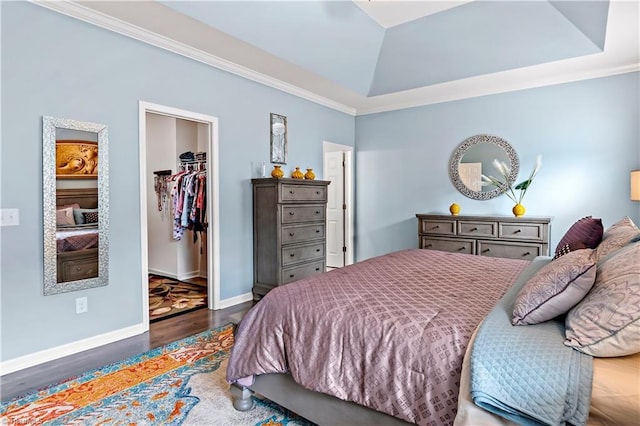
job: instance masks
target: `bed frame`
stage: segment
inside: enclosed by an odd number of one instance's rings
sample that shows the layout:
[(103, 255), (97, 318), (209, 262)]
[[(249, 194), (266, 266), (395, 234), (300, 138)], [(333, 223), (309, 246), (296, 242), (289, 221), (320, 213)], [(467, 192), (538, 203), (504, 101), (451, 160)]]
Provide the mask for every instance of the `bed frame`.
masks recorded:
[[(98, 248), (93, 248), (89, 249), (57, 253), (57, 262), (56, 266), (58, 282), (72, 281), (66, 278), (73, 274), (74, 270), (79, 269), (81, 274), (84, 275), (88, 268), (92, 270), (95, 269), (95, 276), (98, 277)], [(56, 206), (67, 205), (77, 203), (82, 208), (87, 208), (91, 209), (98, 208), (98, 192), (97, 188), (75, 188), (71, 189), (57, 189), (56, 194)], [(80, 276), (78, 279), (88, 278), (86, 276)]]
[(246, 387), (236, 384), (232, 384), (230, 389), (233, 399), (233, 407), (239, 411), (247, 411), (254, 407), (252, 395), (262, 396), (318, 425), (381, 425), (398, 426), (411, 424), (402, 420), (360, 405), (339, 399), (329, 395), (309, 390), (297, 384), (289, 374), (272, 373), (256, 376), (253, 385)]

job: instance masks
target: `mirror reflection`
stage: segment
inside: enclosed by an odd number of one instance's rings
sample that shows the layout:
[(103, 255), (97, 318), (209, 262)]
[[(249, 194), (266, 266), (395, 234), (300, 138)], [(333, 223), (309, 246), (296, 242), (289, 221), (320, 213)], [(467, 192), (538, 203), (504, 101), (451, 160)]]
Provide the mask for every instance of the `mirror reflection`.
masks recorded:
[(512, 183), (518, 174), (519, 163), (515, 151), (507, 141), (499, 137), (488, 135), (476, 135), (465, 140), (457, 147), (452, 156), (450, 164), (450, 175), (455, 187), (464, 195), (472, 199), (481, 200), (491, 199), (502, 194), (503, 190), (493, 185), (488, 185), (482, 182), (481, 174), (496, 176), (500, 175), (492, 162), (497, 159), (509, 165), (511, 170), (510, 179)]
[(78, 290), (108, 284), (108, 241), (107, 237), (108, 213), (107, 127), (100, 124), (45, 117), (43, 121), (43, 190), (45, 226), (44, 234), (45, 250), (45, 295)]

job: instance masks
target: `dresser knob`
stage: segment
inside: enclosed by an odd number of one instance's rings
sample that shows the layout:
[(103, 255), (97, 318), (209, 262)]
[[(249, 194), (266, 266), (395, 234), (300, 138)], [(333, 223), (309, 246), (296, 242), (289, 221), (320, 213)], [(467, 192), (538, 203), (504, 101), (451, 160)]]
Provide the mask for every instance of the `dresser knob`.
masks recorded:
[(458, 251), (462, 251), (466, 250), (466, 247), (462, 246), (464, 247), (460, 247), (458, 250)]
[(439, 229), (439, 225), (436, 225), (436, 226), (431, 229)]
[(321, 251), (318, 247), (318, 249), (316, 249), (316, 252), (320, 252)]
[(320, 214), (320, 211), (316, 211), (315, 213), (316, 215)]
[(490, 249), (486, 248), (488, 249), (486, 249), (481, 252), (486, 253), (490, 252)]
[(294, 194), (294, 191), (292, 190), (289, 191), (290, 194)]
[(319, 195), (320, 195), (321, 192), (320, 191), (316, 191), (316, 194)]
[(294, 257), (295, 255), (296, 254), (292, 253), (291, 252), (290, 257)]
[(81, 268), (80, 267), (76, 267), (76, 271), (79, 272), (81, 271)]
[(290, 274), (289, 278), (290, 276), (290, 278), (294, 278), (295, 275), (294, 274)]
[(523, 256), (528, 256), (532, 253), (528, 252), (526, 252), (521, 256), (525, 257)]
[(316, 229), (315, 233), (316, 231), (316, 233), (320, 233), (320, 229)]
[(479, 228), (475, 227), (471, 229), (470, 232), (473, 232), (479, 230), (477, 229)]
[(294, 215), (294, 212), (292, 211), (288, 213), (292, 216)]
[(320, 268), (318, 267), (315, 268), (316, 271), (320, 271)]
[(521, 232), (521, 229), (518, 229), (513, 232), (516, 233), (516, 234)]
[(293, 237), (295, 235), (293, 234), (295, 233), (291, 232), (290, 231), (289, 236)]
[(426, 248), (432, 247), (432, 244), (429, 244), (425, 245), (425, 249)]

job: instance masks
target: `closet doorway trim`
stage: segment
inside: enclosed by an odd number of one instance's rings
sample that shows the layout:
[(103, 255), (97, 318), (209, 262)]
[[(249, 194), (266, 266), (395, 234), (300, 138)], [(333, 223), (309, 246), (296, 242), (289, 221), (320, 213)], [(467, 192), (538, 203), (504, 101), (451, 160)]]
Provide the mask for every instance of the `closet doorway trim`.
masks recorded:
[(139, 101), (139, 148), (141, 235), (141, 263), (142, 303), (143, 322), (148, 330), (149, 318), (148, 258), (147, 211), (147, 198), (146, 177), (148, 172), (146, 162), (147, 158), (146, 135), (146, 113), (152, 113), (202, 123), (208, 127), (207, 180), (207, 186), (209, 193), (207, 199), (207, 208), (209, 219), (207, 242), (208, 308), (213, 310), (222, 308), (220, 300), (220, 274), (219, 199), (218, 118), (216, 117), (179, 109), (167, 106)]

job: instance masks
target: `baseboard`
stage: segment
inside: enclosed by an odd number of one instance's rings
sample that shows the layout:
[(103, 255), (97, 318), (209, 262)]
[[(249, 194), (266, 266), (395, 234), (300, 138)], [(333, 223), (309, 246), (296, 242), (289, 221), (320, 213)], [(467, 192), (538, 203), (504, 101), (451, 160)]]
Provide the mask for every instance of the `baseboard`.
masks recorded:
[(148, 271), (149, 274), (157, 275), (178, 280), (177, 275), (173, 273), (166, 271), (158, 270), (160, 269), (149, 268)]
[(0, 362), (0, 375), (5, 375), (40, 364), (51, 361), (97, 347), (141, 334), (149, 330), (147, 325), (141, 323), (133, 326), (102, 334), (41, 351), (5, 361)]
[(249, 292), (244, 294), (226, 299), (220, 300), (219, 305), (216, 310), (220, 309), (224, 309), (233, 306), (253, 300), (253, 293)]
[(174, 273), (169, 272), (156, 269), (149, 268), (148, 271), (149, 274), (157, 275), (168, 278), (174, 279), (180, 281), (184, 281), (193, 278), (202, 278), (206, 279), (208, 277), (200, 271), (193, 271), (179, 275), (179, 276)]

